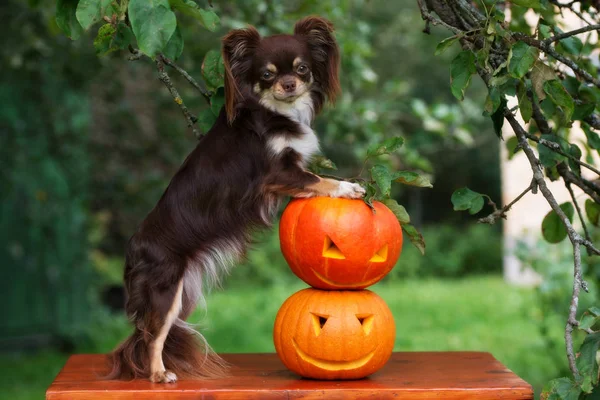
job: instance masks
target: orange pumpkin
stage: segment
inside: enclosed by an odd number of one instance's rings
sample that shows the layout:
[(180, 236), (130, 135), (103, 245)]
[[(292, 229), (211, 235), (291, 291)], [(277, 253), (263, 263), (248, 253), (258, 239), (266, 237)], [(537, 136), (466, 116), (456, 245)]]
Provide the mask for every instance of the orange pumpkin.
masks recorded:
[(274, 329), (274, 342), (277, 353), (287, 368), (304, 377), (319, 379), (359, 379), (376, 372), (386, 363), (392, 353), (395, 337), (395, 326), (392, 314), (383, 299), (369, 290), (351, 291), (327, 291), (309, 288), (299, 291), (286, 300), (277, 314)]
[(290, 202), (282, 215), (279, 232), (282, 252), (292, 271), (300, 278), (313, 287), (324, 289), (360, 289), (370, 286), (384, 277), (394, 266), (401, 252), (402, 244), (402, 231), (399, 223), (395, 216), (386, 206), (379, 202), (374, 202), (375, 214), (362, 200), (322, 197), (305, 199), (297, 199)]

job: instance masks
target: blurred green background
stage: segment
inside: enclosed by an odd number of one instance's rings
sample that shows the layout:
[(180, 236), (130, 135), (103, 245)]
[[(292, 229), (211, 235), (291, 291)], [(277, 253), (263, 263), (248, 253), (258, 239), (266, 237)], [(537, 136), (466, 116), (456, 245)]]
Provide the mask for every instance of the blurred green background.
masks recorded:
[[(109, 351), (131, 331), (122, 311), (122, 273), (125, 242), (152, 207), (195, 142), (167, 91), (158, 80), (153, 64), (147, 60), (127, 61), (127, 54), (112, 54), (100, 58), (93, 52), (94, 31), (74, 42), (62, 35), (54, 22), (54, 1), (5, 0), (0, 7), (2, 45), (0, 69), (0, 248), (2, 317), (0, 321), (0, 393), (11, 399), (39, 399), (70, 353)], [(325, 154), (337, 164), (341, 176), (356, 175), (368, 145), (390, 135), (401, 134), (407, 142), (399, 154), (388, 159), (394, 166), (430, 174), (435, 189), (395, 188), (393, 195), (408, 209), (415, 225), (423, 230), (428, 252), (422, 257), (407, 241), (399, 262), (391, 274), (373, 288), (388, 302), (397, 323), (396, 351), (465, 350), (488, 351), (537, 388), (550, 379), (567, 374), (562, 338), (569, 288), (569, 248), (553, 247), (535, 254), (523, 252), (522, 258), (542, 275), (543, 283), (537, 288), (516, 288), (503, 283), (501, 226), (477, 226), (473, 217), (453, 212), (449, 196), (457, 188), (467, 185), (500, 200), (499, 142), (476, 105), (484, 102), (485, 88), (476, 80), (465, 102), (456, 103), (449, 90), (449, 65), (453, 52), (434, 57), (435, 46), (444, 36), (443, 32), (422, 33), (423, 24), (414, 1), (292, 1), (238, 0), (213, 3), (222, 23), (218, 32), (209, 33), (184, 17), (182, 29), (186, 47), (178, 63), (197, 78), (204, 53), (219, 46), (219, 39), (227, 30), (253, 24), (264, 34), (291, 31), (295, 20), (304, 15), (318, 14), (333, 20), (342, 52), (343, 95), (335, 108), (328, 108), (315, 123)], [(287, 296), (305, 286), (289, 271), (280, 252), (276, 225), (273, 230), (259, 233), (245, 263), (236, 266), (220, 288), (207, 296), (208, 311), (198, 310), (192, 317), (217, 352), (274, 352), (271, 335), (275, 314)], [(207, 106), (194, 89), (172, 74), (189, 108), (197, 114)]]

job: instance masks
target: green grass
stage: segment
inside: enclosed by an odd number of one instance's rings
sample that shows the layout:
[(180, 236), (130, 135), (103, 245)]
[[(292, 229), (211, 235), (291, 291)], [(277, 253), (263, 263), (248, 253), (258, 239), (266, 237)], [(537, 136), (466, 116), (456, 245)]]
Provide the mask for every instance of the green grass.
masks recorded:
[[(394, 315), (397, 328), (396, 351), (467, 350), (488, 351), (515, 372), (538, 388), (549, 379), (557, 377), (566, 365), (561, 349), (549, 350), (539, 332), (538, 323), (539, 314), (534, 307), (534, 290), (507, 286), (500, 277), (472, 278), (460, 280), (440, 280), (389, 282), (376, 285), (372, 289), (385, 299)], [(274, 352), (271, 335), (273, 322), (279, 307), (290, 294), (304, 286), (299, 284), (294, 287), (278, 287), (250, 289), (230, 288), (224, 291), (215, 291), (208, 296), (208, 311), (195, 313), (190, 320), (198, 324), (211, 345), (219, 352)], [(43, 393), (66, 359), (65, 355), (54, 352), (44, 352), (34, 355), (2, 356), (0, 360), (0, 393), (13, 400), (38, 399), (43, 398)], [(127, 329), (124, 317), (105, 319), (94, 327), (90, 342), (81, 347), (81, 351), (107, 351), (123, 338)], [(562, 322), (553, 323), (552, 336), (560, 340), (562, 333)]]

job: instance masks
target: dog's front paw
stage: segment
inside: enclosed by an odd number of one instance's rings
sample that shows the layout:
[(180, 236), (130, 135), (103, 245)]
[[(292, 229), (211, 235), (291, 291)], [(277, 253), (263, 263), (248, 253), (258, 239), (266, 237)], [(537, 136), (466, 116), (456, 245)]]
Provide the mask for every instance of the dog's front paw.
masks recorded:
[(159, 371), (152, 373), (151, 378), (150, 376), (150, 381), (156, 383), (173, 383), (177, 381), (177, 377), (175, 373), (174, 373), (170, 371), (166, 370), (164, 371)]
[(365, 193), (365, 189), (360, 185), (358, 184), (345, 181), (340, 181), (338, 187), (334, 193), (332, 193), (331, 197), (339, 197), (353, 199), (358, 199), (364, 197)]

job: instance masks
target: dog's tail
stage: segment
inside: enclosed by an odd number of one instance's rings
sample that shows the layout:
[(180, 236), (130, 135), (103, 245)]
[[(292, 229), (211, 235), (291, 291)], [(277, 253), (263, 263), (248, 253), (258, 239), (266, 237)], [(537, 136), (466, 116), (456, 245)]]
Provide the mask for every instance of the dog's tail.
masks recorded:
[[(185, 322), (178, 318), (171, 328), (165, 341), (162, 355), (165, 368), (173, 372), (180, 378), (218, 378), (226, 375), (227, 363), (215, 353), (210, 348), (203, 337)], [(124, 379), (147, 378), (150, 374), (150, 356), (149, 345), (151, 341), (149, 335), (135, 327), (135, 332), (108, 356), (110, 369), (106, 379)]]

